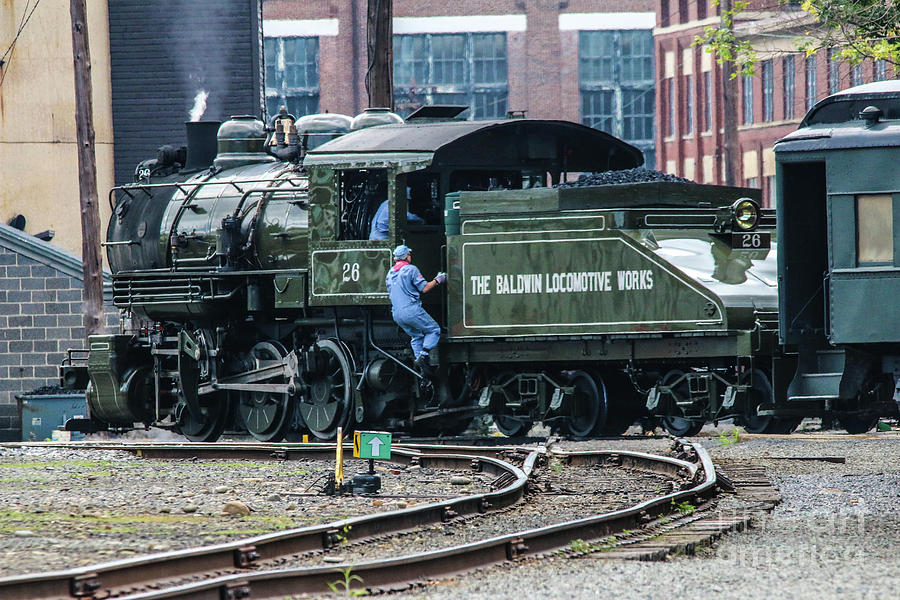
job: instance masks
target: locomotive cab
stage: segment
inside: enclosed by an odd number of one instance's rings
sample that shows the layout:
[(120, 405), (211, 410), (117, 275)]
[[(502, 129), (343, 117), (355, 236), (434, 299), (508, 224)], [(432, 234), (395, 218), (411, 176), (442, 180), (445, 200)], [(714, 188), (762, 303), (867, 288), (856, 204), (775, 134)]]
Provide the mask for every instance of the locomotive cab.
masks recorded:
[(900, 177), (894, 167), (900, 154), (900, 83), (891, 80), (858, 86), (826, 98), (811, 109), (797, 130), (775, 145), (778, 182), (778, 228), (783, 251), (779, 253), (780, 306), (779, 339), (791, 353), (795, 351), (799, 366), (786, 394), (798, 414), (834, 414), (849, 432), (865, 431), (873, 427), (879, 415), (897, 413), (895, 385), (900, 375), (900, 322), (894, 300), (900, 293), (900, 232), (895, 225), (900, 214)]
[[(519, 189), (558, 183), (566, 172), (597, 171), (635, 167), (642, 163), (640, 151), (602, 132), (569, 122), (512, 120), (502, 121), (458, 121), (383, 125), (354, 132), (312, 150), (303, 161), (310, 177), (310, 239), (311, 305), (389, 304), (383, 276), (392, 263), (391, 249), (402, 242), (415, 249), (416, 263), (425, 274), (446, 269), (444, 209), (445, 196), (450, 192)], [(388, 239), (370, 240), (375, 213), (386, 199), (388, 203)]]

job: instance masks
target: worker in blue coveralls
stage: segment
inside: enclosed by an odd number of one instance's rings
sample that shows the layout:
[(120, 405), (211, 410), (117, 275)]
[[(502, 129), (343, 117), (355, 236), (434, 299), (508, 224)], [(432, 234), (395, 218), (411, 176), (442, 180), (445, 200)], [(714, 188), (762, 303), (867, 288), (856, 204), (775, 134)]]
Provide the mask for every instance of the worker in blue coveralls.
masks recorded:
[(420, 296), (446, 281), (446, 273), (438, 273), (432, 281), (427, 282), (417, 267), (411, 264), (411, 250), (408, 246), (401, 244), (394, 249), (393, 254), (395, 263), (389, 270), (385, 279), (392, 305), (392, 316), (396, 323), (410, 336), (416, 367), (429, 376), (433, 373), (429, 362), (430, 352), (437, 346), (440, 336), (440, 326), (423, 308)]
[[(389, 223), (388, 200), (384, 200), (377, 210), (373, 218), (369, 238), (369, 240), (387, 240), (389, 236)], [(418, 224), (424, 224), (425, 220), (413, 213), (407, 211), (407, 223)]]

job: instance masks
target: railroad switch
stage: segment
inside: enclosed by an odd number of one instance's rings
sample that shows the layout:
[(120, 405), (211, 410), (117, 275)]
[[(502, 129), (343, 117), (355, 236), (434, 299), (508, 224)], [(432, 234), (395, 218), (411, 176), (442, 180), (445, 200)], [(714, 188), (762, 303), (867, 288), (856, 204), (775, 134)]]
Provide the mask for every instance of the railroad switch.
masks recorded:
[(359, 473), (353, 477), (351, 485), (353, 495), (368, 495), (377, 493), (381, 487), (381, 477), (375, 473), (374, 463), (374, 459), (369, 459), (369, 469), (367, 473)]

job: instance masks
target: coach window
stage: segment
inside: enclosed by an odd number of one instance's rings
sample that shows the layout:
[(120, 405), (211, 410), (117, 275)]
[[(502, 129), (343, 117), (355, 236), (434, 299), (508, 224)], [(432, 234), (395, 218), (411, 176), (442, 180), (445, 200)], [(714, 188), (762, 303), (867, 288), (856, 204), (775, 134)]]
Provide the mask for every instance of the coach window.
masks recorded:
[(388, 199), (388, 174), (386, 169), (351, 169), (339, 171), (338, 178), (340, 222), (339, 227), (339, 240), (367, 240), (372, 219), (381, 204)]
[(891, 195), (887, 194), (857, 195), (857, 235), (858, 265), (888, 265), (893, 263), (894, 252), (893, 235), (893, 200)]

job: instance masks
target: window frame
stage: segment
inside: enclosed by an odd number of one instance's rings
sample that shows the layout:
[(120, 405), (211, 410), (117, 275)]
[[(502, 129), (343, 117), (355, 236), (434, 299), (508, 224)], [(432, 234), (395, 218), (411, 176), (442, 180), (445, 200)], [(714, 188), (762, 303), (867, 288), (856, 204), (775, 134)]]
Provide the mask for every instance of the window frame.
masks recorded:
[(817, 87), (817, 70), (816, 57), (815, 56), (807, 57), (805, 62), (806, 74), (806, 107), (807, 111), (813, 107), (816, 103), (818, 94)]
[[(507, 32), (487, 32), (394, 34), (393, 38), (394, 46), (394, 76), (392, 84), (395, 101), (395, 112), (404, 117), (420, 106), (434, 104), (464, 104), (470, 107), (460, 117), (470, 120), (503, 119), (507, 116), (509, 93), (509, 61)], [(454, 40), (460, 40), (457, 56), (445, 53), (444, 43), (449, 44)], [(483, 43), (490, 39), (496, 43), (492, 46)], [(403, 81), (407, 74), (411, 75), (408, 81)], [(493, 75), (486, 76), (489, 70)], [(454, 76), (448, 77), (448, 71)]]
[[(578, 77), (581, 100), (581, 123), (591, 127), (597, 127), (599, 121), (610, 124), (605, 130), (644, 151), (648, 166), (652, 166), (649, 157), (655, 157), (656, 103), (656, 81), (654, 43), (652, 30), (602, 30), (578, 31)], [(595, 98), (611, 98), (611, 113), (586, 112), (589, 106), (596, 103)]]
[[(285, 106), (290, 113), (297, 117), (320, 112), (320, 45), (318, 36), (282, 36), (282, 37), (264, 37), (265, 73), (264, 89), (267, 111), (271, 117), (278, 112), (276, 106)], [(306, 68), (304, 80), (299, 86), (289, 75), (289, 70), (286, 61), (286, 43), (296, 44), (303, 39), (304, 53), (308, 59), (312, 53), (312, 60), (291, 63), (292, 68)], [(270, 82), (270, 76), (275, 80)], [(301, 102), (305, 107), (301, 109)]]
[(742, 76), (742, 125), (752, 125), (754, 122), (754, 100), (753, 77), (748, 75)]
[[(854, 199), (855, 210), (856, 256), (856, 264), (858, 268), (885, 266), (890, 266), (894, 265), (895, 250), (893, 221), (894, 223), (894, 194), (887, 193), (883, 194), (857, 194)], [(862, 228), (864, 224), (861, 208), (863, 199), (882, 201), (887, 201), (887, 207), (876, 207), (875, 211), (870, 214), (866, 224), (875, 226), (873, 233), (877, 235), (878, 239), (885, 239), (890, 240), (889, 248), (873, 248), (877, 251), (886, 251), (885, 255), (889, 258), (876, 257), (872, 260), (863, 260), (863, 249), (862, 244), (864, 240)], [(870, 235), (865, 237), (870, 240), (874, 237)], [(881, 208), (880, 212), (877, 208)]]
[(773, 61), (770, 59), (762, 62), (761, 69), (762, 115), (763, 122), (770, 122), (774, 120), (774, 68)]
[(782, 78), (783, 100), (783, 116), (785, 120), (790, 120), (796, 118), (795, 109), (796, 81), (796, 64), (794, 55), (789, 55), (782, 58)]

